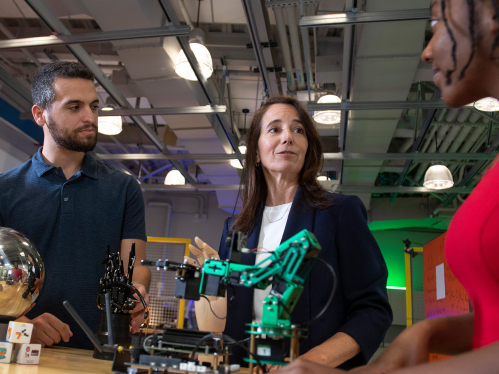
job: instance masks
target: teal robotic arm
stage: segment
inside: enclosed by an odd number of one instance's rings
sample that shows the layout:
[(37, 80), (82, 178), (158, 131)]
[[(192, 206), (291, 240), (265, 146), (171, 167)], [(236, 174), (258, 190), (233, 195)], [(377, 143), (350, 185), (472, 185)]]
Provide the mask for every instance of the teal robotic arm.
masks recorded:
[(265, 289), (272, 284), (272, 289), (263, 302), (262, 324), (286, 327), (290, 327), (290, 316), (303, 290), (303, 285), (314, 264), (321, 247), (314, 235), (307, 230), (303, 230), (282, 244), (265, 260), (251, 266), (211, 259), (204, 262), (199, 292), (206, 295), (224, 296), (226, 287), (229, 284), (240, 286)]

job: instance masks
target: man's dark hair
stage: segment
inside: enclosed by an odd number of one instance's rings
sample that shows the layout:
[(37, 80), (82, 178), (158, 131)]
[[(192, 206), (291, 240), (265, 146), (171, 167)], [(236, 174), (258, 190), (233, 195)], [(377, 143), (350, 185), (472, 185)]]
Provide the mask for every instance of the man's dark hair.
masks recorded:
[(39, 69), (34, 76), (31, 87), (32, 98), (34, 105), (38, 105), (45, 109), (49, 109), (51, 105), (56, 99), (53, 87), (54, 81), (57, 78), (77, 78), (89, 80), (93, 82), (95, 77), (93, 73), (80, 63), (59, 61), (48, 64)]

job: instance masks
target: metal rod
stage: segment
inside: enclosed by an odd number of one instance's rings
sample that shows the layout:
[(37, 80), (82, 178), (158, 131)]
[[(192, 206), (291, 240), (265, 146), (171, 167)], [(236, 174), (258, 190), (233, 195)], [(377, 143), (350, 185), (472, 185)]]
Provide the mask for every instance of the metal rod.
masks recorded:
[(110, 345), (114, 345), (114, 335), (111, 317), (110, 293), (111, 292), (106, 292), (105, 295), (106, 318), (107, 320), (108, 341), (109, 346)]
[(299, 24), (300, 27), (336, 27), (344, 25), (361, 24), (380, 22), (405, 21), (416, 20), (425, 20), (431, 18), (431, 12), (429, 8), (425, 9), (391, 10), (393, 11), (375, 12), (351, 12), (313, 16), (301, 17)]
[[(429, 189), (425, 187), (375, 186), (365, 186), (343, 185), (330, 183), (335, 181), (320, 182), (326, 190), (332, 190), (336, 192), (352, 194), (361, 193), (424, 193), (449, 194), (453, 193), (460, 194), (468, 194), (472, 192), (473, 188), (469, 187), (454, 187), (442, 190)], [(235, 191), (239, 189), (240, 185), (218, 185), (214, 184), (176, 185), (165, 185), (157, 183), (159, 184), (141, 184), (141, 190), (158, 191), (223, 191)]]
[(190, 31), (190, 26), (168, 26), (164, 27), (160, 27), (140, 29), (124, 30), (119, 30), (71, 35), (60, 34), (40, 37), (13, 39), (0, 41), (0, 49), (11, 49), (46, 46), (78, 44), (122, 40), (161, 37), (172, 37), (189, 35)]
[(384, 101), (362, 102), (354, 102), (344, 101), (340, 103), (323, 103), (319, 104), (315, 102), (309, 102), (307, 107), (309, 111), (340, 110), (373, 110), (396, 109), (404, 110), (405, 109), (438, 109), (449, 108), (442, 100), (430, 100), (426, 101), (422, 101)]
[[(496, 151), (489, 153), (344, 153), (340, 152), (336, 153), (323, 153), (324, 160), (368, 160), (372, 161), (391, 160), (402, 160), (429, 161), (437, 159), (443, 161), (476, 160), (492, 160), (497, 155)], [(165, 155), (160, 153), (152, 154), (126, 154), (97, 154), (93, 155), (98, 159), (105, 160), (234, 160), (232, 159), (241, 160), (245, 159), (245, 155), (241, 154), (177, 154)]]
[(269, 77), (263, 52), (258, 31), (256, 25), (256, 23), (253, 12), (251, 8), (252, 2), (245, 0), (241, 0), (246, 18), (249, 33), (252, 43), (256, 59), (264, 85), (264, 88), (267, 93), (267, 97), (273, 95)]
[(82, 329), (94, 345), (97, 350), (102, 354), (103, 350), (101, 344), (95, 336), (91, 329), (88, 326), (72, 306), (69, 301), (63, 301), (63, 304), (66, 309)]

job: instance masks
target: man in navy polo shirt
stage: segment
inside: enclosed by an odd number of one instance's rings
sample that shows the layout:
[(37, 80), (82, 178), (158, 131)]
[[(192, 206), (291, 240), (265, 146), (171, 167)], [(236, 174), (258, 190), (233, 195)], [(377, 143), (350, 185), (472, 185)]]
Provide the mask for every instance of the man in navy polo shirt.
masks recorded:
[[(32, 112), (35, 121), (44, 130), (44, 145), (30, 160), (16, 168), (0, 175), (0, 226), (9, 227), (22, 232), (32, 241), (40, 253), (45, 265), (46, 275), (42, 293), (35, 306), (22, 320), (34, 324), (32, 343), (40, 343), (47, 346), (64, 341), (70, 346), (82, 348), (92, 348), (90, 342), (62, 305), (63, 300), (69, 300), (91, 328), (97, 332), (101, 318), (96, 302), (99, 291), (99, 281), (105, 270), (102, 264), (108, 244), (113, 252), (120, 251), (122, 259), (127, 263), (131, 244), (135, 242), (136, 258), (133, 280), (135, 286), (148, 300), (147, 291), (150, 281), (149, 268), (139, 264), (145, 257), (145, 238), (144, 203), (139, 185), (133, 177), (112, 168), (88, 154), (96, 146), (98, 119), (98, 98), (92, 73), (81, 64), (66, 62), (56, 62), (44, 66), (35, 74), (32, 84), (33, 107)], [(136, 333), (144, 319), (144, 309), (138, 302), (132, 313), (131, 330)]]

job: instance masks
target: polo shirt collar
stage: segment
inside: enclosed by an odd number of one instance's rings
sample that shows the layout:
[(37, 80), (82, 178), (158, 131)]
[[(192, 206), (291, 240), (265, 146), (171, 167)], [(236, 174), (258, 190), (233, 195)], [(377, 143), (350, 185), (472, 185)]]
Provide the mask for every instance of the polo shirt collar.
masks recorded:
[[(81, 169), (81, 173), (93, 179), (98, 179), (98, 164), (94, 157), (93, 158), (88, 152), (84, 157)], [(42, 155), (42, 151), (43, 147), (40, 147), (36, 154), (32, 157), (32, 164), (38, 176), (40, 177), (49, 171), (55, 168), (54, 166), (46, 163), (43, 159)]]
[(47, 164), (43, 159), (42, 155), (42, 151), (43, 147), (40, 147), (39, 149), (34, 155), (32, 159), (32, 164), (38, 176), (39, 177), (40, 177), (47, 172), (51, 170), (56, 167), (52, 165)]
[(86, 153), (84, 158), (83, 161), (81, 169), (81, 173), (93, 179), (98, 179), (98, 163), (96, 159), (89, 153)]

